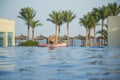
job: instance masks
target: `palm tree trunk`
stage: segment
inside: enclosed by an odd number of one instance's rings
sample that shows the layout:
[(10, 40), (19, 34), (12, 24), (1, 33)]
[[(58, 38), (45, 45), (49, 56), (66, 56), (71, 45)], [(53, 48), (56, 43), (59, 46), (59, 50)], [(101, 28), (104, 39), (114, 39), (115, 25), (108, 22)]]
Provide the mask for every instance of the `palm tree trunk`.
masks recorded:
[(58, 42), (60, 42), (60, 26), (58, 26)]
[(104, 27), (104, 19), (102, 19), (102, 41), (101, 45), (104, 46), (104, 37), (103, 33)]
[(88, 37), (89, 41), (88, 45), (90, 46), (91, 44), (91, 40), (90, 42), (91, 38), (90, 29), (89, 27), (89, 33)]
[(67, 46), (71, 45), (70, 44), (69, 33), (69, 23), (67, 23)]
[(55, 28), (56, 28), (55, 40), (55, 44), (57, 44), (57, 24)]
[(86, 30), (86, 35), (85, 46), (88, 46), (88, 37), (89, 31), (87, 27)]
[(58, 44), (58, 25), (56, 25), (56, 35), (55, 40), (55, 44)]
[(34, 29), (32, 29), (32, 41), (34, 41)]
[(96, 26), (94, 26), (94, 45), (96, 45)]
[(59, 38), (58, 40), (59, 28), (57, 24), (57, 45), (58, 43), (58, 42)]
[(30, 40), (30, 27), (28, 23), (28, 40)]

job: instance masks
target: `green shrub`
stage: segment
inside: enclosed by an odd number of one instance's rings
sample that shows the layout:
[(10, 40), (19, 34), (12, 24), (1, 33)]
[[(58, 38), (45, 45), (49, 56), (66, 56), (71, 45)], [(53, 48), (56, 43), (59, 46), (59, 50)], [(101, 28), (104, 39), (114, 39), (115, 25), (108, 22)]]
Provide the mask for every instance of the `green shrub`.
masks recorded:
[(21, 43), (17, 46), (38, 46), (38, 42), (30, 40), (26, 41), (22, 43)]

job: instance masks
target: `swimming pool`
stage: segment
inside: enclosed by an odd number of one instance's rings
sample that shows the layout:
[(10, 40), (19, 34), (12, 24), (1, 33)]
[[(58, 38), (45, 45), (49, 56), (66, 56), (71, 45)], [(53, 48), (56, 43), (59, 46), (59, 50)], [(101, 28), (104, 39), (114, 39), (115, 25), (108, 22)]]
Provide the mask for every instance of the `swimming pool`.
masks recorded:
[(53, 49), (38, 47), (9, 47), (7, 48), (0, 48), (0, 80), (120, 80), (120, 47), (77, 47), (64, 47)]

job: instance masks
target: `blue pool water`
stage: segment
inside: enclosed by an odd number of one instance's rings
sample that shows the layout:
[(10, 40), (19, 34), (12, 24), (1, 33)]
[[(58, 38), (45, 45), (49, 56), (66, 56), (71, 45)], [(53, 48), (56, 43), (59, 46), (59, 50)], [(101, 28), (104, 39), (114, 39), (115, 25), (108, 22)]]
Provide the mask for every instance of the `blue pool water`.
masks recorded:
[(53, 49), (36, 47), (9, 47), (7, 48), (0, 48), (0, 80), (120, 80), (120, 47), (77, 47), (65, 47)]

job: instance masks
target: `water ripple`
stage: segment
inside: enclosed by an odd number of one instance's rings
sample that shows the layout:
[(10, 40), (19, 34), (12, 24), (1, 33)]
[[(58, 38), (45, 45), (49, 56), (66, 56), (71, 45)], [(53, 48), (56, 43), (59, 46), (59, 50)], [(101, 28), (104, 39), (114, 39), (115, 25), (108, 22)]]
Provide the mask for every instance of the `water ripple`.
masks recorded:
[(0, 80), (120, 80), (120, 47), (77, 47), (63, 47), (52, 50), (46, 47), (42, 48), (38, 47), (9, 47), (7, 48), (0, 48)]

